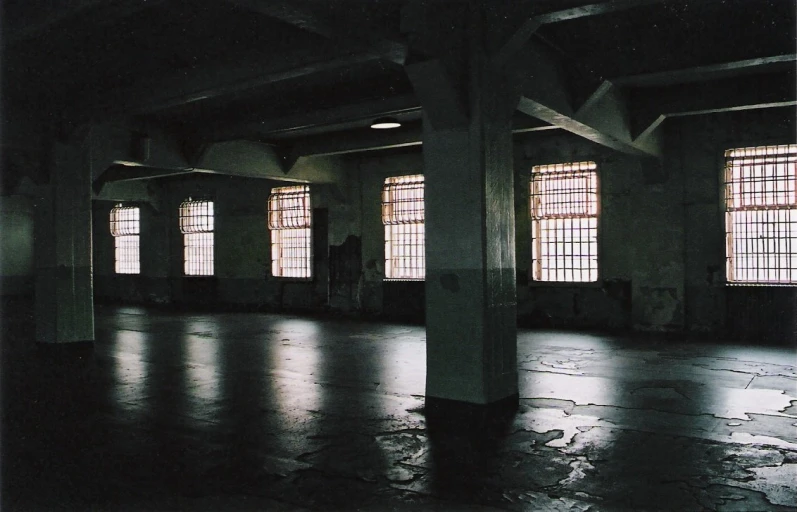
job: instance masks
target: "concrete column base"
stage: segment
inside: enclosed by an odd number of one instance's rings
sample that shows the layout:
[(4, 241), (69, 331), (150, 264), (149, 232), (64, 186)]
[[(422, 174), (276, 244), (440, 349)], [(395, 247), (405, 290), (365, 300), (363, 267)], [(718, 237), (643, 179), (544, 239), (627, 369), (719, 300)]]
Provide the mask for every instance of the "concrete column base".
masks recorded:
[(519, 394), (515, 393), (499, 400), (486, 404), (480, 404), (431, 396), (427, 396), (425, 400), (425, 414), (429, 430), (443, 432), (462, 431), (480, 435), (487, 434), (499, 434), (515, 415), (519, 406)]

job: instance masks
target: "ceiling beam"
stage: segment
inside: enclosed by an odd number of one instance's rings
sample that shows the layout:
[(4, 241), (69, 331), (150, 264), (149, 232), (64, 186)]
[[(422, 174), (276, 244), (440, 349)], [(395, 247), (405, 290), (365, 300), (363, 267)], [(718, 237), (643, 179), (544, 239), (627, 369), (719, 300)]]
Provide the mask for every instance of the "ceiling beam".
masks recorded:
[(674, 117), (755, 109), (782, 107), (797, 105), (797, 81), (794, 70), (790, 72), (741, 77), (695, 84), (683, 84), (666, 87), (635, 89), (631, 97), (632, 117), (632, 135), (636, 138), (643, 138), (657, 128), (667, 117)]
[(576, 112), (573, 108), (571, 101), (567, 94), (564, 79), (556, 62), (547, 52), (537, 45), (528, 45), (527, 49), (517, 60), (516, 70), (520, 85), (521, 96), (517, 109), (524, 113), (597, 143), (628, 154), (660, 157), (661, 153), (657, 138), (649, 137), (636, 143), (632, 137), (628, 104), (623, 91), (611, 82), (604, 82)]
[(582, 18), (606, 14), (641, 7), (645, 7), (662, 3), (666, 0), (608, 0), (610, 1), (599, 2), (563, 9), (542, 13), (534, 14), (534, 19), (541, 24), (546, 24), (562, 22)]
[(347, 154), (368, 151), (389, 149), (421, 145), (422, 137), (420, 123), (416, 122), (411, 126), (406, 126), (396, 130), (390, 130), (386, 133), (382, 131), (365, 129), (356, 131), (332, 133), (303, 138), (290, 143), (290, 152), (294, 160), (304, 156), (323, 156)]
[(194, 173), (194, 169), (188, 168), (164, 168), (128, 163), (115, 162), (98, 175), (92, 183), (93, 190), (97, 195), (101, 192), (106, 183), (121, 181), (126, 181), (143, 180), (181, 175)]
[(676, 70), (643, 74), (616, 78), (611, 80), (614, 84), (626, 87), (657, 87), (720, 79), (750, 74), (767, 73), (775, 71), (794, 69), (797, 58), (797, 54), (788, 54), (736, 61)]
[[(294, 162), (299, 158), (305, 156), (326, 156), (357, 153), (371, 151), (401, 148), (422, 145), (422, 129), (420, 123), (414, 123), (392, 133), (377, 133), (376, 131), (342, 132), (304, 138), (293, 141), (285, 141), (286, 145), (282, 146), (282, 152), (290, 155), (290, 161)], [(525, 125), (514, 128), (512, 132), (516, 135), (539, 131), (558, 129), (559, 127), (547, 125), (543, 126), (531, 126)]]
[[(327, 19), (316, 11), (309, 9), (310, 3), (289, 2), (274, 0), (226, 0), (241, 8), (276, 19), (287, 24), (314, 34), (320, 35), (338, 44), (346, 45), (355, 48), (367, 49), (383, 54), (386, 59), (403, 66), (407, 53), (407, 45), (402, 42), (393, 40), (376, 33), (365, 26), (352, 27)], [(325, 7), (327, 3), (319, 3), (318, 6)]]
[[(119, 117), (157, 112), (191, 103), (223, 96), (233, 96), (267, 85), (372, 61), (382, 57), (379, 53), (367, 52), (356, 54), (338, 54), (322, 55), (315, 52), (309, 55), (283, 55), (278, 63), (275, 58), (268, 62), (256, 61), (222, 67), (202, 68), (176, 72), (164, 77), (147, 77), (126, 88), (113, 90), (102, 96), (77, 103), (66, 113), (65, 117), (98, 121)], [(294, 62), (305, 62), (298, 66)]]
[(420, 118), (421, 107), (416, 97), (411, 94), (369, 101), (309, 112), (286, 117), (275, 118), (224, 128), (214, 129), (209, 132), (209, 138), (213, 140), (225, 140), (238, 138), (255, 137), (278, 139), (299, 135), (311, 135), (321, 131), (337, 131), (361, 127), (364, 121), (370, 121), (378, 117), (415, 115)]
[(513, 58), (524, 46), (542, 25), (573, 20), (588, 17), (601, 15), (630, 9), (658, 4), (666, 0), (611, 0), (602, 2), (588, 4), (536, 14), (526, 17), (517, 29), (513, 30), (511, 35), (492, 57), (492, 64), (499, 68), (504, 67), (510, 63)]

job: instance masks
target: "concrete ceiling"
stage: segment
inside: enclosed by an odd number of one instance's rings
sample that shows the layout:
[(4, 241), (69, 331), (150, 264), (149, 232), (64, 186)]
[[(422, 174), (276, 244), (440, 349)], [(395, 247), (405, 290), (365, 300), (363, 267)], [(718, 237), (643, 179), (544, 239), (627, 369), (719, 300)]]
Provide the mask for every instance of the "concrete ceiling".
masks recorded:
[[(17, 111), (40, 122), (70, 124), (120, 119), (169, 131), (179, 138), (205, 142), (236, 139), (265, 141), (299, 154), (329, 154), (420, 143), (420, 96), (404, 64), (424, 59), (424, 47), (406, 34), (406, 12), (419, 2), (384, 0), (335, 2), (272, 0), (7, 0), (3, 1), (3, 84), (4, 118)], [(791, 0), (531, 0), (489, 3), (507, 23), (506, 40), (494, 59), (521, 70), (546, 68), (546, 80), (533, 80), (524, 87), (515, 121), (517, 132), (561, 128), (624, 152), (657, 155), (658, 150), (650, 135), (668, 116), (795, 104), (795, 3)], [(366, 128), (371, 120), (386, 113), (405, 120), (405, 128), (381, 133)]]

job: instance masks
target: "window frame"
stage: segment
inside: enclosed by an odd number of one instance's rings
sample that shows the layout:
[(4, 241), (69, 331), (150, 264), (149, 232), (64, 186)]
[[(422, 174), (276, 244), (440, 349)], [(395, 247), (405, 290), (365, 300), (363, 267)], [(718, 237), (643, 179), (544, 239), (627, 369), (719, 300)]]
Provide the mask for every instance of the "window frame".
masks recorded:
[[(267, 201), (267, 217), (266, 222), (269, 233), (269, 245), (270, 273), (271, 277), (281, 280), (306, 281), (312, 281), (315, 275), (314, 262), (313, 223), (312, 192), (308, 183), (288, 186), (273, 187)], [(288, 256), (275, 258), (275, 247), (282, 247), (282, 231), (293, 231), (300, 230), (306, 233), (305, 239), (306, 245), (301, 249), (306, 251), (305, 262), (306, 276), (295, 276), (276, 274), (275, 269), (281, 259), (290, 260)], [(291, 195), (298, 196), (298, 192), (302, 194), (302, 200), (306, 202), (303, 206), (305, 214), (286, 219), (283, 212), (293, 210), (282, 208), (276, 208), (278, 201), (289, 200)], [(278, 265), (280, 269), (300, 268)], [(297, 260), (300, 257), (292, 257)], [(281, 215), (277, 215), (278, 211)]]
[[(141, 269), (140, 235), (141, 227), (141, 208), (137, 206), (125, 205), (122, 203), (118, 203), (109, 211), (109, 229), (111, 234), (114, 239), (114, 275), (141, 275)], [(131, 255), (130, 247), (122, 247), (124, 241), (132, 242), (134, 240), (135, 267), (134, 271), (120, 271), (120, 263), (128, 262), (126, 258), (120, 259), (120, 253)], [(119, 218), (119, 214), (126, 211), (135, 211), (135, 219), (127, 219)], [(135, 224), (129, 225), (130, 221)]]
[[(527, 210), (529, 222), (528, 230), (529, 238), (528, 283), (529, 287), (554, 287), (559, 288), (576, 287), (583, 288), (594, 287), (598, 288), (602, 286), (603, 266), (602, 227), (603, 220), (602, 209), (602, 178), (601, 174), (602, 166), (601, 160), (596, 158), (573, 161), (564, 161), (532, 165), (529, 171), (525, 192), (528, 193)], [(582, 164), (593, 164), (595, 169), (589, 170), (595, 174), (595, 212), (593, 216), (596, 220), (596, 228), (595, 240), (597, 253), (595, 257), (596, 266), (595, 280), (579, 281), (549, 280), (536, 279), (535, 266), (535, 250), (534, 223), (539, 221), (535, 218), (533, 200), (535, 195), (533, 191), (534, 170), (540, 167), (573, 166)]]
[[(195, 199), (189, 196), (186, 200), (181, 202), (178, 211), (178, 217), (179, 227), (182, 235), (183, 257), (182, 276), (190, 278), (209, 278), (215, 276), (215, 202), (212, 198), (199, 198)], [(189, 265), (193, 261), (189, 257), (189, 248), (198, 247), (200, 251), (209, 247), (210, 251), (210, 272), (189, 273)], [(208, 215), (190, 215), (190, 208), (204, 203), (211, 205), (212, 214)], [(198, 238), (191, 235), (211, 235), (209, 236), (199, 236), (199, 238), (210, 238), (210, 244), (189, 244), (189, 238)], [(202, 219), (204, 217), (210, 217), (210, 222), (205, 221), (195, 224), (185, 220), (198, 218)], [(208, 264), (200, 261), (194, 263), (200, 266)]]
[[(755, 139), (726, 143), (726, 149), (717, 148), (718, 165), (720, 169), (719, 182), (719, 192), (720, 228), (723, 234), (724, 284), (728, 287), (797, 287), (797, 275), (794, 281), (787, 282), (779, 281), (746, 281), (732, 280), (732, 257), (731, 252), (732, 234), (728, 224), (731, 211), (729, 207), (729, 160), (728, 153), (733, 151), (750, 150), (765, 148), (791, 147), (789, 154), (797, 154), (797, 144), (792, 140), (787, 140), (780, 138), (773, 139)], [(750, 207), (747, 211), (773, 210), (779, 208), (768, 205), (762, 208)], [(795, 183), (797, 183), (797, 163), (795, 163)], [(795, 202), (793, 210), (797, 213), (797, 202)], [(746, 211), (743, 207), (733, 211)], [(794, 193), (797, 197), (797, 185)]]
[[(381, 192), (381, 218), (384, 228), (384, 269), (383, 282), (405, 281), (410, 282), (425, 282), (426, 275), (425, 212), (425, 176), (420, 173), (407, 175), (392, 176), (385, 178)], [(410, 271), (419, 269), (423, 276), (406, 276), (396, 277), (388, 276), (388, 269), (395, 269), (394, 265), (390, 264), (391, 255), (398, 251), (391, 250), (396, 242), (396, 226), (421, 226), (415, 230), (421, 231), (421, 243), (411, 244), (412, 240), (417, 242), (418, 233), (408, 233), (410, 240), (409, 244), (400, 244), (404, 246), (422, 246), (421, 255), (409, 255), (410, 259), (421, 257), (421, 265), (411, 265)], [(417, 210), (417, 204), (411, 210), (404, 212), (397, 212), (394, 205), (398, 202), (391, 199), (392, 190), (402, 185), (408, 185), (407, 190), (421, 190), (421, 209)], [(418, 197), (410, 198), (409, 202), (418, 203)], [(407, 267), (400, 267), (400, 271), (407, 272)], [(402, 215), (407, 219), (401, 219)], [(416, 186), (420, 183), (420, 187)]]

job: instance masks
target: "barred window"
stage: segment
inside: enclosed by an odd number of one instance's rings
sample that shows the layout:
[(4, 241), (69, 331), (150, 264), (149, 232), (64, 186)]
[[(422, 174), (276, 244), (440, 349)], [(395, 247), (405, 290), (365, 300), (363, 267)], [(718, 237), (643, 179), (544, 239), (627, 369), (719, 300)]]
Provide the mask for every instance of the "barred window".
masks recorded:
[(271, 232), (271, 245), (272, 275), (276, 277), (309, 278), (312, 274), (312, 220), (309, 185), (273, 188), (268, 200), (268, 225)]
[(536, 166), (532, 170), (530, 185), (530, 207), (532, 231), (532, 280), (555, 282), (595, 282), (598, 277), (597, 241), (598, 221), (598, 179), (595, 161)]
[(119, 274), (140, 274), (140, 247), (139, 243), (140, 233), (140, 209), (136, 207), (127, 207), (118, 203), (110, 212), (110, 231), (114, 238), (115, 252), (115, 272)]
[(425, 276), (424, 182), (423, 174), (386, 178), (382, 194), (382, 218), (385, 229), (385, 280), (423, 280)]
[(214, 202), (207, 200), (194, 200), (190, 198), (180, 204), (179, 215), (180, 229), (183, 234), (184, 244), (184, 274), (188, 276), (209, 276), (214, 275)]
[(726, 261), (727, 281), (732, 284), (796, 284), (797, 278), (797, 144), (730, 149), (725, 152), (726, 248)]

